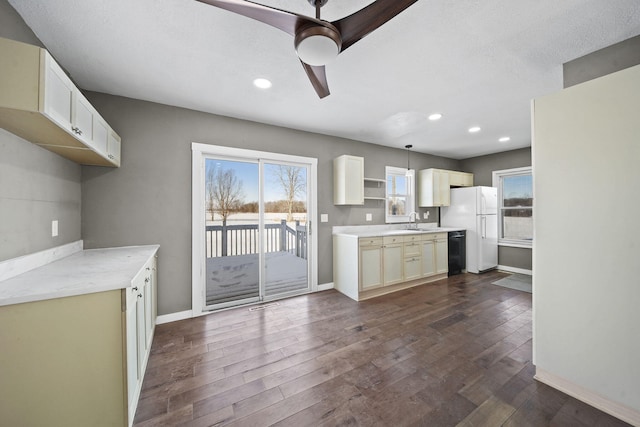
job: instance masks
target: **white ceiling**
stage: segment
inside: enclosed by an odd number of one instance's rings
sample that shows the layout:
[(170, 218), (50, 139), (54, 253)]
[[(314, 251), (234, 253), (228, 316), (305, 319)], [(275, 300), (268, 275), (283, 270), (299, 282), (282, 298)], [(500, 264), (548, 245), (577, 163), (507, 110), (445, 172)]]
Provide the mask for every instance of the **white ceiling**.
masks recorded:
[[(562, 63), (640, 34), (640, 0), (421, 0), (341, 54), (326, 70), (331, 95), (319, 100), (294, 53), (292, 36), (264, 24), (193, 0), (8, 0), (81, 88), (270, 124), (400, 148), (412, 143), (417, 151), (459, 159), (530, 146), (530, 99), (562, 89)], [(332, 22), (368, 5), (372, 0), (330, 0), (322, 10), (322, 18)], [(315, 11), (306, 0), (256, 0), (262, 4), (313, 16)], [(274, 83), (270, 90), (259, 90), (251, 84), (256, 77), (266, 77)], [(444, 114), (439, 122), (430, 122), (426, 117), (435, 111)], [(466, 130), (477, 124), (483, 131), (472, 135)], [(509, 143), (497, 142), (503, 135), (512, 137)]]

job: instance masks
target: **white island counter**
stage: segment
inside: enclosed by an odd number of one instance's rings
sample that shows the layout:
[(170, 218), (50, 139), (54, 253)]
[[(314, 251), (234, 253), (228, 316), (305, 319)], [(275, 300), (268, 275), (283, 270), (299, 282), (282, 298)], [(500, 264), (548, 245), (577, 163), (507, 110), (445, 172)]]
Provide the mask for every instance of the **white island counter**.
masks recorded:
[[(17, 259), (3, 262), (1, 272), (18, 274), (0, 282), (0, 376), (2, 384), (0, 388), (0, 424), (15, 426), (132, 426), (153, 337), (157, 313), (157, 245), (85, 250), (79, 242), (70, 253), (63, 247)], [(39, 259), (34, 269), (33, 258)], [(61, 257), (53, 252), (64, 252)]]
[(126, 288), (131, 286), (132, 280), (144, 265), (159, 249), (159, 245), (150, 245), (84, 250), (80, 251), (12, 278), (0, 282), (0, 306), (94, 293)]
[(420, 285), (447, 277), (448, 269), (448, 232), (462, 230), (457, 228), (424, 227), (410, 230), (406, 226), (369, 226), (333, 227), (334, 288), (357, 301)]

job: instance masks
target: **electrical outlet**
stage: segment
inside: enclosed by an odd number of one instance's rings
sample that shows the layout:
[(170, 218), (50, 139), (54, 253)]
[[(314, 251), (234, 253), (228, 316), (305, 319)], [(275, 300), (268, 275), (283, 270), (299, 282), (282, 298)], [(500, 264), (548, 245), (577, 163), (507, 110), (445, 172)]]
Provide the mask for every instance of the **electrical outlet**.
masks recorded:
[(57, 237), (58, 235), (58, 220), (53, 220), (51, 224), (51, 231), (52, 237)]
[(370, 213), (366, 213), (366, 221), (372, 221), (372, 214)]
[(321, 214), (320, 218), (320, 222), (324, 223), (328, 222), (328, 214)]

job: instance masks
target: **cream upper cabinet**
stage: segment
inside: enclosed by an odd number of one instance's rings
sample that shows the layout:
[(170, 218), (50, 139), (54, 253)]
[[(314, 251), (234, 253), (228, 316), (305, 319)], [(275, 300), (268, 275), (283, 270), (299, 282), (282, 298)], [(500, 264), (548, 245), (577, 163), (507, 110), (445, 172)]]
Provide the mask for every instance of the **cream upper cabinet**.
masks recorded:
[(116, 134), (112, 129), (108, 135), (107, 157), (112, 161), (115, 166), (119, 167), (121, 163), (121, 141), (120, 136)]
[(44, 104), (43, 109), (44, 114), (53, 120), (62, 128), (71, 133), (73, 119), (72, 114), (73, 96), (75, 86), (65, 73), (49, 54), (44, 54), (44, 90), (42, 95)]
[(444, 170), (432, 168), (418, 171), (418, 206), (423, 207), (450, 206), (450, 187), (468, 187), (473, 186), (474, 174), (463, 172)]
[(364, 158), (350, 155), (343, 155), (334, 159), (334, 205), (364, 205)]
[(0, 127), (5, 129), (27, 140), (80, 164), (106, 166), (119, 166), (119, 149), (117, 162), (108, 156), (108, 135), (114, 132), (45, 49), (0, 37)]
[[(93, 145), (93, 134), (94, 112), (95, 110), (89, 102), (80, 91), (76, 89), (73, 94), (72, 111), (72, 127), (71, 129), (78, 139), (91, 146)], [(97, 112), (94, 113), (97, 117)]]
[(473, 182), (474, 178), (473, 174), (464, 172), (453, 171), (449, 171), (449, 185), (452, 187), (469, 187), (473, 186)]
[(448, 206), (450, 205), (450, 188), (448, 171), (436, 169), (425, 169), (418, 172), (418, 206), (423, 207)]
[(92, 114), (92, 144), (94, 148), (97, 152), (102, 153), (108, 155), (108, 146), (110, 133), (111, 131), (107, 123), (97, 114)]

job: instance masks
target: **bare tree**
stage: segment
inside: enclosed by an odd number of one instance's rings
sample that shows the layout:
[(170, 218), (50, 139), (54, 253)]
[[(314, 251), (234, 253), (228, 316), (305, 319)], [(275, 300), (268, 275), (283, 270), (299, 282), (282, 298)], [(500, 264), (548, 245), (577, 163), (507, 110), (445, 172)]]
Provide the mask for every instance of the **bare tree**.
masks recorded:
[(279, 165), (277, 170), (275, 171), (277, 180), (282, 186), (285, 196), (285, 200), (287, 203), (287, 221), (289, 222), (293, 221), (293, 216), (292, 214), (294, 202), (298, 195), (304, 194), (306, 187), (306, 177), (303, 173), (304, 168), (293, 166)]
[(218, 213), (222, 218), (223, 226), (226, 226), (227, 219), (232, 213), (238, 211), (244, 200), (243, 187), (243, 183), (236, 175), (234, 169), (211, 168), (207, 173), (206, 185), (207, 197), (207, 206), (211, 213), (213, 219), (214, 213)]

